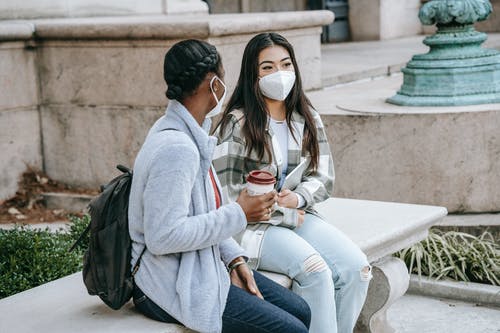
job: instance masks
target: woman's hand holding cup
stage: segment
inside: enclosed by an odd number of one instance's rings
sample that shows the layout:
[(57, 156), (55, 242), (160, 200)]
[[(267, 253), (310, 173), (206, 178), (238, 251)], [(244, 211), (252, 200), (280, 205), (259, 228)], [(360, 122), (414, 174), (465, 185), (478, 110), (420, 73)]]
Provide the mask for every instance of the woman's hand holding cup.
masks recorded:
[(255, 195), (253, 196), (249, 194), (247, 189), (245, 188), (240, 194), (236, 201), (242, 208), (246, 216), (248, 223), (256, 223), (260, 221), (268, 221), (270, 218), (273, 211), (273, 207), (277, 199), (277, 192), (274, 190), (268, 193), (259, 195)]
[(277, 202), (278, 198), (277, 192), (274, 189), (274, 185), (277, 181), (270, 172), (263, 170), (255, 170), (250, 172), (246, 179), (247, 181), (247, 186), (240, 194), (237, 201), (242, 207), (247, 217), (248, 222), (268, 221), (271, 217), (273, 210), (273, 205)]

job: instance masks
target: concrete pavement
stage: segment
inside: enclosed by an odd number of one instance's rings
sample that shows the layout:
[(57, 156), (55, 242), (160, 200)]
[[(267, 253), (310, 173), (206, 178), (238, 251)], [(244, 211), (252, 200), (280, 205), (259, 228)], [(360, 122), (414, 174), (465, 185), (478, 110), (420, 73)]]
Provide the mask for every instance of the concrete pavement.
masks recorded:
[(472, 303), (466, 303), (452, 300), (433, 298), (410, 294), (406, 294), (405, 296), (396, 301), (388, 311), (388, 320), (397, 333), (442, 333), (446, 332), (455, 333), (496, 333), (500, 332), (500, 309), (498, 308), (480, 306)]

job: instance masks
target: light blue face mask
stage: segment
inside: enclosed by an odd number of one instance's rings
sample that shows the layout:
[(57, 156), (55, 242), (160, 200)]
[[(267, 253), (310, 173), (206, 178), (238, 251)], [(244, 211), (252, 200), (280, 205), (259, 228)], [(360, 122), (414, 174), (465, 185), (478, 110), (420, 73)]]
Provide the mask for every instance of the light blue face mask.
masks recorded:
[[(215, 76), (211, 79), (210, 84), (210, 88), (214, 97), (214, 98), (217, 103), (215, 107), (205, 116), (208, 117), (213, 117), (217, 115), (222, 111), (222, 107), (226, 96), (227, 90), (226, 86), (225, 86), (224, 82), (216, 76)], [(218, 99), (216, 94), (213, 88), (213, 83), (215, 79), (219, 80), (219, 81), (222, 85), (224, 88), (224, 93), (220, 100)]]

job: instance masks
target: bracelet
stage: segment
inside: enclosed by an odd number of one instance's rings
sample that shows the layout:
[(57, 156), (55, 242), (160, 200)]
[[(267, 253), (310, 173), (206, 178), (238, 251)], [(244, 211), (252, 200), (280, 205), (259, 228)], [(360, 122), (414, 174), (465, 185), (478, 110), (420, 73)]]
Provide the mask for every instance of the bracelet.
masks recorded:
[(228, 266), (228, 270), (229, 274), (230, 275), (232, 271), (236, 268), (241, 265), (246, 264), (246, 261), (242, 260), (238, 261), (237, 262), (232, 264)]

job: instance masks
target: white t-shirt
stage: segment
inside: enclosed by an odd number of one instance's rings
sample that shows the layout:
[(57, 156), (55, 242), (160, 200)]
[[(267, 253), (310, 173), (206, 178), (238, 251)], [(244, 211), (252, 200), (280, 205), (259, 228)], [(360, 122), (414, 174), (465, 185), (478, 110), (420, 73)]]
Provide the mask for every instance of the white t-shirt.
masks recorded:
[(286, 173), (288, 165), (288, 140), (289, 130), (286, 121), (278, 121), (271, 118), (270, 121), (270, 125), (273, 131), (277, 138), (279, 145), (279, 147), (282, 153), (282, 172), (280, 182), (276, 188), (281, 189), (285, 179), (287, 173)]
[[(279, 147), (282, 153), (282, 173), (280, 178), (280, 182), (277, 187), (278, 190), (280, 190), (285, 180), (287, 174), (288, 162), (288, 143), (289, 129), (286, 121), (278, 121), (270, 118), (270, 126), (275, 134), (278, 141)], [(299, 194), (295, 193), (298, 199), (298, 203), (297, 208), (302, 207), (305, 203), (305, 199)]]

